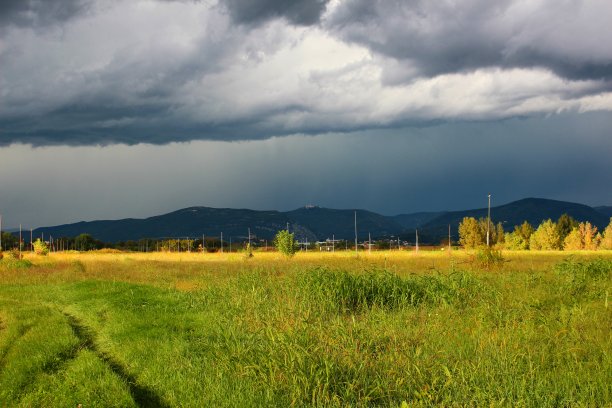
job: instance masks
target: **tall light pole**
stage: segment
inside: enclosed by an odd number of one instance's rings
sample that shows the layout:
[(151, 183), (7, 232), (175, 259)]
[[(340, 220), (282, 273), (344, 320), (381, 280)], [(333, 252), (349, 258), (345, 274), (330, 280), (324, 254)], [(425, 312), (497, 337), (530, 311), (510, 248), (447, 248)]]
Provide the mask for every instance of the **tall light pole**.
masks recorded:
[(488, 208), (487, 227), (487, 233), (486, 242), (488, 248), (490, 245), (490, 208), (491, 198), (491, 194), (488, 194)]
[(357, 232), (357, 215), (355, 210), (354, 214), (354, 218), (355, 236), (355, 248), (356, 254), (358, 251), (358, 246), (357, 248), (358, 243)]

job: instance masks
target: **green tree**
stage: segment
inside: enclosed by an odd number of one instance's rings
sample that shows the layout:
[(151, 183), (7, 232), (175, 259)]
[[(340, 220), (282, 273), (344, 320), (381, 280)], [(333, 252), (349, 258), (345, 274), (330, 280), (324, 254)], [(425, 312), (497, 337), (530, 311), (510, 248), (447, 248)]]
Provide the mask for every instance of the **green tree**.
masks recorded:
[(503, 225), (501, 222), (498, 222), (495, 229), (494, 239), (496, 244), (503, 244), (505, 240), (505, 235)]
[(584, 244), (579, 228), (575, 228), (564, 238), (564, 247), (563, 245), (564, 250), (580, 250), (584, 249)]
[(529, 249), (531, 235), (533, 234), (534, 230), (530, 223), (525, 221), (520, 225), (516, 225), (512, 233), (505, 234), (505, 238), (506, 248), (514, 250), (525, 250)]
[(569, 250), (595, 250), (598, 248), (601, 237), (597, 232), (597, 228), (588, 222), (578, 224), (564, 239), (564, 249)]
[(600, 243), (600, 247), (601, 249), (605, 249), (612, 250), (612, 219), (611, 217), (609, 225), (604, 229), (602, 238)]
[(572, 217), (565, 213), (559, 217), (559, 218), (556, 224), (556, 228), (559, 236), (560, 242), (564, 242), (565, 238), (570, 234), (573, 229), (578, 227), (579, 223)]
[(49, 251), (48, 245), (43, 241), (40, 240), (42, 239), (38, 239), (33, 243), (33, 247), (35, 254), (40, 255), (48, 255)]
[(95, 249), (100, 246), (100, 242), (95, 240), (90, 234), (83, 233), (75, 237), (75, 249), (79, 251), (87, 251)]
[(278, 251), (287, 257), (291, 257), (297, 252), (298, 248), (298, 244), (295, 238), (293, 233), (290, 233), (286, 230), (280, 230), (276, 235), (274, 240), (274, 244)]
[(480, 223), (473, 217), (464, 217), (462, 221), (459, 225), (459, 241), (462, 246), (467, 249), (475, 248), (484, 244), (485, 242), (483, 237)]
[(17, 237), (11, 233), (7, 232), (2, 232), (2, 248), (0, 248), (0, 250), (9, 250), (14, 248), (17, 247), (19, 238)]
[(530, 236), (530, 249), (541, 250), (554, 250), (561, 249), (561, 245), (557, 229), (555, 223), (550, 219), (549, 219), (542, 222), (535, 232)]
[(515, 226), (515, 232), (520, 235), (522, 239), (526, 241), (528, 246), (528, 244), (531, 236), (534, 232), (534, 228), (533, 227), (529, 222), (525, 221), (519, 226)]
[(529, 249), (529, 241), (524, 239), (516, 230), (512, 232), (505, 234), (505, 248), (512, 250), (525, 250)]

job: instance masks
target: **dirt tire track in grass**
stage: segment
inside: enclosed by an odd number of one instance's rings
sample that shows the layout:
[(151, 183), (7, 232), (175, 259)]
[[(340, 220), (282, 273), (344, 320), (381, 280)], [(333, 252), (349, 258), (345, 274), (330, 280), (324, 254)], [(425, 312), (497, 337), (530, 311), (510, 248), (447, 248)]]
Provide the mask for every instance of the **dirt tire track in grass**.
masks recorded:
[(32, 323), (27, 325), (21, 326), (18, 330), (18, 335), (8, 342), (5, 347), (4, 350), (0, 351), (0, 369), (3, 369), (6, 364), (6, 358), (12, 349), (22, 337), (24, 337), (33, 327)]
[(99, 359), (105, 363), (114, 374), (125, 381), (129, 389), (130, 394), (135, 403), (140, 407), (155, 407), (164, 408), (170, 406), (153, 390), (145, 386), (138, 384), (134, 375), (130, 374), (126, 367), (109, 355), (99, 350), (94, 341), (93, 331), (82, 323), (76, 316), (63, 311), (74, 334), (80, 341), (80, 349), (86, 349), (94, 353)]

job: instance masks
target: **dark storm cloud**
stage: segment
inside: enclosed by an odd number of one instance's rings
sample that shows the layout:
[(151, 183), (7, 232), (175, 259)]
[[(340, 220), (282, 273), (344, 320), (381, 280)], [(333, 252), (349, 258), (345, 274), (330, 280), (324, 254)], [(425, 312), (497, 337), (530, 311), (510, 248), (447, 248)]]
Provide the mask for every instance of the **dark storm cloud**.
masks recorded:
[(552, 1), (529, 2), (476, 0), (453, 2), (434, 2), (426, 0), (391, 1), (371, 0), (347, 0), (334, 10), (327, 23), (329, 28), (346, 40), (365, 45), (373, 51), (415, 67), (418, 75), (427, 76), (473, 70), (485, 67), (544, 67), (568, 79), (612, 79), (612, 53), (608, 47), (603, 45), (612, 34), (612, 4), (603, 0), (562, 2)]
[(92, 0), (2, 0), (0, 3), (0, 27), (11, 25), (39, 27), (61, 23), (87, 11), (91, 4)]
[(326, 5), (330, 0), (251, 0), (247, 1), (239, 0), (223, 0), (223, 3), (229, 12), (233, 20), (240, 24), (258, 24), (274, 18), (284, 18), (293, 24), (306, 26), (318, 23), (322, 14), (325, 11)]
[(363, 208), (387, 214), (429, 211), (483, 208), (490, 192), (495, 206), (526, 197), (542, 197), (598, 205), (612, 205), (612, 174), (610, 164), (612, 118), (608, 113), (592, 112), (587, 114), (565, 113), (544, 118), (533, 117), (484, 123), (445, 123), (424, 127), (323, 135), (311, 137), (297, 136), (239, 143), (201, 142), (138, 146), (76, 147), (57, 146), (44, 148), (16, 145), (0, 149), (0, 187), (0, 212), (5, 226), (43, 226), (84, 220), (151, 216), (195, 205), (220, 207), (290, 210), (310, 203), (333, 208)]
[(280, 136), (428, 126), (446, 122), (488, 122), (515, 117), (541, 116), (562, 111), (582, 112), (612, 109), (611, 48), (597, 38), (612, 38), (607, 18), (611, 7), (605, 2), (536, 2), (467, 0), (462, 2), (396, 1), (250, 1), (222, 0), (214, 5), (198, 0), (119, 2), (98, 0), (40, 1), (0, 2), (4, 34), (0, 43), (0, 147), (16, 143), (55, 145), (161, 144), (197, 140), (257, 140)]

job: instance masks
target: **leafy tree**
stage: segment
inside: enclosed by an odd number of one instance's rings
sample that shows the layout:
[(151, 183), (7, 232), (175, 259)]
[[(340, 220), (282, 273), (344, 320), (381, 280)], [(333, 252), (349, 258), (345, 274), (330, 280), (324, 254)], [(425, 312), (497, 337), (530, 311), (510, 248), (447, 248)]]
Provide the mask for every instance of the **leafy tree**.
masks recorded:
[(534, 231), (533, 227), (526, 220), (520, 225), (516, 225), (512, 233), (505, 234), (505, 238), (506, 248), (514, 250), (525, 250), (529, 249), (530, 239)]
[(556, 227), (555, 223), (550, 219), (549, 219), (542, 222), (535, 232), (531, 235), (530, 240), (530, 249), (541, 250), (553, 250), (560, 249), (561, 247), (559, 236)]
[(291, 257), (297, 252), (298, 248), (298, 244), (295, 238), (293, 233), (290, 233), (286, 230), (280, 230), (276, 235), (274, 240), (274, 244), (278, 251), (287, 257)]
[(534, 228), (529, 222), (525, 221), (519, 226), (515, 226), (515, 232), (520, 235), (522, 239), (529, 243), (530, 238), (533, 233), (534, 233)]
[(102, 246), (102, 243), (96, 240), (89, 234), (84, 233), (79, 235), (74, 239), (75, 249), (79, 251), (87, 251), (91, 250), (96, 249)]
[(612, 219), (611, 217), (609, 225), (604, 229), (602, 239), (601, 237), (600, 248), (603, 249), (607, 249), (612, 250)]
[(505, 239), (505, 235), (503, 225), (501, 222), (498, 222), (495, 229), (495, 235), (494, 233), (495, 242), (496, 244), (500, 244), (504, 243)]
[(593, 250), (597, 249), (601, 237), (597, 232), (597, 228), (589, 223), (591, 222), (585, 222), (579, 224), (568, 234), (564, 240), (564, 249), (571, 250)]
[(40, 255), (48, 255), (49, 251), (48, 245), (43, 241), (40, 240), (42, 239), (38, 239), (33, 243), (33, 247), (35, 254)]
[(463, 247), (468, 249), (475, 248), (484, 244), (485, 243), (482, 234), (481, 228), (479, 222), (473, 217), (464, 217), (462, 221), (459, 225), (459, 242)]
[(579, 250), (584, 249), (584, 245), (579, 228), (575, 228), (564, 238), (564, 250)]
[(2, 248), (0, 248), (0, 250), (9, 250), (13, 248), (17, 247), (19, 238), (17, 237), (11, 233), (7, 232), (2, 232)]
[(570, 234), (573, 229), (578, 227), (579, 223), (572, 217), (565, 213), (559, 217), (559, 218), (556, 224), (557, 231), (559, 236), (560, 242), (564, 242), (565, 238)]
[(511, 233), (505, 233), (505, 248), (512, 250), (525, 250), (529, 249), (529, 241), (524, 239), (516, 230)]

